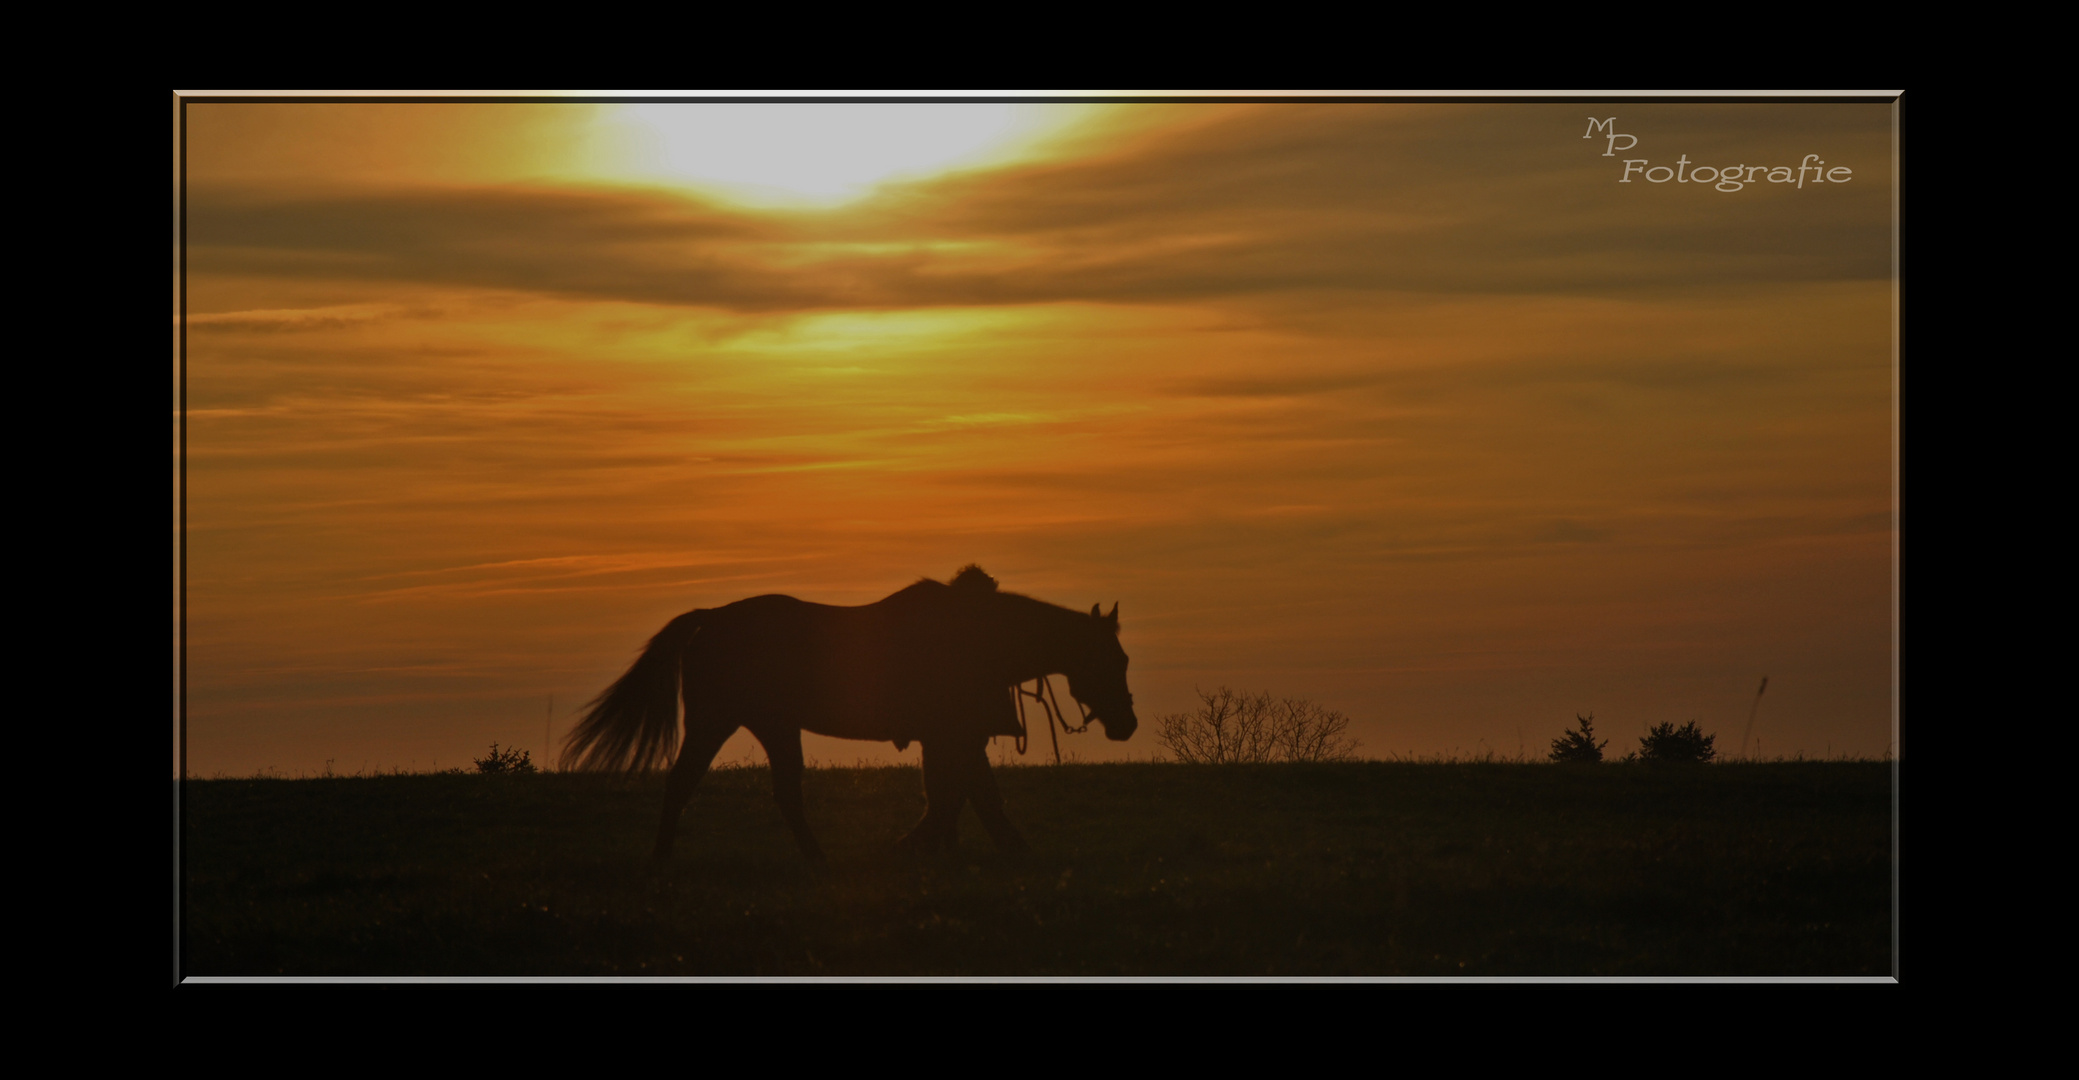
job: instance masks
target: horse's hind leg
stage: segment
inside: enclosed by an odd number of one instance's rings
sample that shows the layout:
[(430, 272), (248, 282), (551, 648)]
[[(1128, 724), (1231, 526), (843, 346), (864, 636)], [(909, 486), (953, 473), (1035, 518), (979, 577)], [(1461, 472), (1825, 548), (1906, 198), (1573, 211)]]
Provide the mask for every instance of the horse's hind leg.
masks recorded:
[(1001, 851), (1015, 855), (1029, 850), (1027, 843), (1005, 814), (1002, 800), (987, 759), (986, 743), (977, 740), (962, 757), (967, 766), (968, 779), (967, 790), (968, 796), (988, 833)]
[(685, 737), (677, 760), (668, 776), (661, 821), (653, 855), (657, 858), (667, 857), (673, 849), (677, 826), (683, 810), (716, 754), (737, 725), (701, 720), (688, 716)]
[(923, 772), (927, 798), (927, 810), (924, 817), (900, 843), (901, 848), (928, 853), (952, 848), (956, 842), (958, 814), (967, 798), (968, 776), (962, 766), (961, 748), (957, 749), (942, 738), (922, 740)]
[(753, 732), (765, 747), (773, 775), (775, 800), (785, 820), (793, 832), (802, 854), (812, 863), (820, 867), (826, 864), (826, 858), (807, 823), (803, 801), (802, 783), (804, 764), (800, 729), (793, 729), (760, 731), (754, 727)]

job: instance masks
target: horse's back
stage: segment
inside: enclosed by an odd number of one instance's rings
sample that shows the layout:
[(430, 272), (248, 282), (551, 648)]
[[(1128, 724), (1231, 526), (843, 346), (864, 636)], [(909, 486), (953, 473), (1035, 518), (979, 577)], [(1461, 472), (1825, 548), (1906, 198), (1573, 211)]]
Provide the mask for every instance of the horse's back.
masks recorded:
[(974, 657), (974, 630), (929, 591), (914, 586), (877, 603), (853, 607), (818, 604), (783, 595), (758, 596), (702, 612), (701, 632), (687, 656), (688, 703), (723, 710), (745, 723), (774, 722), (838, 737), (884, 740), (921, 739), (948, 724), (1002, 728), (1007, 722), (1008, 687), (994, 685)]
[(794, 649), (812, 652), (834, 649), (842, 651), (856, 643), (878, 641), (899, 652), (904, 645), (915, 645), (918, 652), (938, 650), (971, 636), (947, 598), (922, 587), (931, 586), (942, 592), (946, 587), (927, 580), (872, 604), (857, 606), (826, 605), (779, 594), (760, 595), (699, 612), (704, 633), (762, 649)]

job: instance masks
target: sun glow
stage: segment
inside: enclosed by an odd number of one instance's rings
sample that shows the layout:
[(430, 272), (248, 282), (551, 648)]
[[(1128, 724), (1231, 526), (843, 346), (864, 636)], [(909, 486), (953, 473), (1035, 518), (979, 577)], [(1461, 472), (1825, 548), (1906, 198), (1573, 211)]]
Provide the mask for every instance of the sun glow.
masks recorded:
[[(1196, 707), (1196, 688), (1223, 685), (1334, 702), (1377, 751), (1449, 755), (1540, 744), (1592, 709), (1606, 735), (1695, 718), (1739, 740), (1763, 672), (1773, 676), (1754, 735), (1773, 753), (1894, 753), (1892, 106), (1636, 103), (1614, 108), (1626, 130), (1729, 162), (1818, 149), (1856, 178), (1769, 200), (1625, 185), (1573, 104), (809, 104), (623, 104), (571, 101), (183, 101), (182, 387), (185, 775), (317, 770), (332, 758), (426, 768), (516, 743), (543, 758), (647, 636), (680, 612), (772, 593), (849, 606), (978, 562), (1012, 591), (1079, 608), (1118, 601), (1145, 715)], [(839, 740), (807, 747), (826, 763), (916, 761), (917, 749)], [(764, 763), (746, 732), (720, 758)], [(1075, 751), (1146, 755), (1141, 739)]]
[(590, 163), (598, 178), (689, 186), (742, 205), (766, 207), (827, 207), (859, 199), (887, 181), (918, 178), (941, 172), (1001, 164), (1042, 153), (1042, 144), (1086, 120), (1097, 107), (1064, 105), (956, 104), (637, 104), (603, 108), (594, 121)]

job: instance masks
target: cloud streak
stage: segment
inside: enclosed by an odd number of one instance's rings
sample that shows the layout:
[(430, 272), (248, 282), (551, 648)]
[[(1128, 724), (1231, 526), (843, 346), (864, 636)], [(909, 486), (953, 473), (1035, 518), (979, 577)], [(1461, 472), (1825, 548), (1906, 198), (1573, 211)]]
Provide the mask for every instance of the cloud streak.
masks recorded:
[[(1805, 138), (1861, 165), (1857, 183), (1824, 192), (1759, 189), (1733, 194), (1621, 184), (1591, 144), (1552, 136), (1579, 107), (1349, 106), (1244, 109), (1220, 123), (1192, 127), (1095, 160), (1033, 164), (893, 186), (860, 205), (808, 213), (751, 212), (659, 190), (498, 187), (360, 190), (313, 194), (211, 184), (189, 197), (193, 265), (201, 272), (410, 282), (756, 312), (1087, 302), (1170, 303), (1324, 290), (1572, 294), (1616, 289), (1717, 288), (1755, 282), (1879, 280), (1889, 275), (1887, 153), (1865, 105), (1828, 108)], [(1714, 111), (1661, 107), (1661, 123), (1686, 124), (1692, 141), (1747, 161), (1783, 139), (1776, 113), (1728, 106)]]

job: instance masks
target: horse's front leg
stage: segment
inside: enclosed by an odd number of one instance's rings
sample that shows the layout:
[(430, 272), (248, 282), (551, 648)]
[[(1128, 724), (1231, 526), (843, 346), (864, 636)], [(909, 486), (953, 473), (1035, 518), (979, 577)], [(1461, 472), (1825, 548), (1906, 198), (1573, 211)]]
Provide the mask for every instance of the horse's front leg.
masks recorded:
[(956, 844), (958, 815), (968, 796), (966, 775), (958, 749), (944, 737), (921, 739), (924, 780), (927, 798), (927, 810), (923, 820), (899, 843), (902, 848), (915, 852), (933, 852), (950, 849)]
[(1029, 850), (1027, 843), (1005, 814), (1001, 795), (995, 783), (986, 752), (986, 741), (977, 739), (962, 757), (966, 765), (968, 796), (984, 826), (999, 849), (1008, 854), (1021, 854)]

